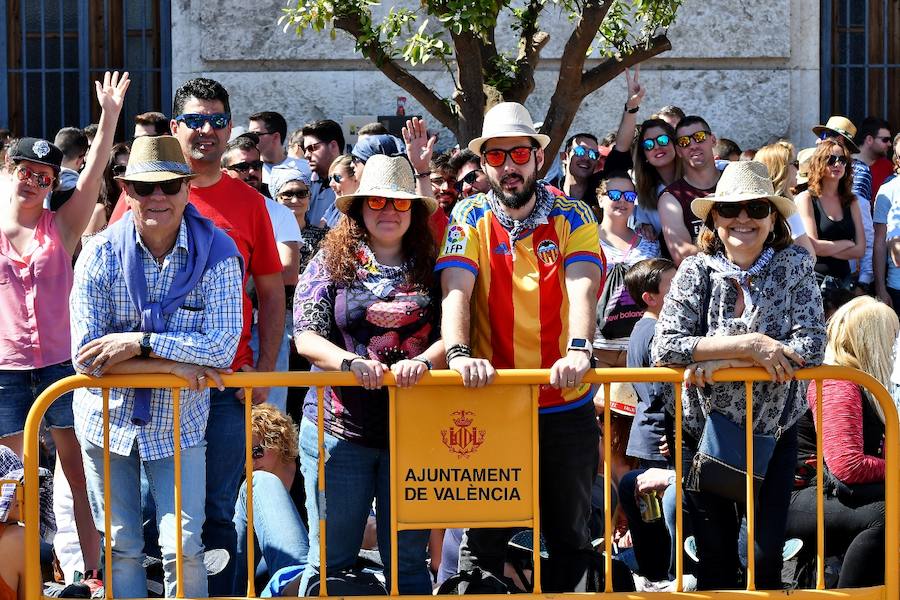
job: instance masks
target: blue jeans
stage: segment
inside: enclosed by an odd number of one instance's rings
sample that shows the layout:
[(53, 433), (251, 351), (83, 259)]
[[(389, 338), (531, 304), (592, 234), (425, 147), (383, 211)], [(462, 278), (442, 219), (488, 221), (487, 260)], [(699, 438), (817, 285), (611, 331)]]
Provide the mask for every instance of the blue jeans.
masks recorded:
[[(305, 566), (309, 547), (308, 532), (288, 491), (277, 476), (265, 471), (254, 471), (253, 476), (253, 523), (255, 538), (254, 557), (257, 577), (262, 586), (257, 586), (258, 591), (268, 580), (268, 576), (286, 566)], [(236, 578), (236, 588), (239, 594), (244, 594), (247, 558), (247, 489), (245, 481), (241, 486), (235, 509), (234, 521), (237, 533)], [(298, 471), (294, 477), (302, 477)]]
[[(390, 576), (390, 463), (388, 449), (368, 448), (325, 433), (325, 446), (328, 456), (325, 464), (327, 507), (327, 567), (329, 572), (355, 565), (360, 548), (366, 523), (374, 497), (377, 505), (377, 528), (378, 546), (385, 569), (386, 576)], [(318, 491), (318, 451), (317, 428), (311, 421), (303, 418), (300, 429), (300, 454), (306, 492), (306, 501), (309, 523), (309, 549), (307, 566), (300, 586), (301, 593), (319, 565), (319, 512), (317, 503)], [(398, 536), (398, 569), (400, 593), (431, 595), (431, 578), (426, 565), (426, 548), (430, 530), (418, 531), (401, 531)]]
[[(285, 320), (285, 331), (280, 344), (275, 366), (275, 372), (285, 372), (289, 371), (290, 346), (292, 341), (293, 332), (292, 311), (287, 310)], [(269, 391), (267, 402), (277, 407), (282, 413), (286, 413), (287, 393), (287, 387), (272, 387)], [(254, 362), (258, 360), (259, 352), (259, 338), (258, 325), (254, 324), (251, 328), (251, 335), (250, 346), (253, 353)]]
[[(642, 520), (635, 495), (637, 477), (644, 472), (646, 468), (640, 468), (627, 473), (620, 479), (619, 490), (621, 506), (627, 517), (633, 541), (634, 551), (640, 574), (654, 581), (673, 580), (675, 576), (675, 554), (678, 550), (676, 536), (676, 490), (674, 485), (667, 486), (660, 501), (663, 515), (661, 520), (647, 523)], [(688, 524), (688, 519), (684, 519), (684, 523)]]
[[(50, 385), (63, 378), (75, 374), (71, 361), (65, 362), (36, 369), (26, 370), (0, 370), (0, 434), (0, 438), (23, 432), (27, 415), (36, 398)], [(61, 396), (48, 407), (44, 419), (49, 428), (74, 428), (74, 418), (72, 406), (73, 393), (69, 392)]]
[[(173, 598), (176, 593), (176, 537), (174, 482), (174, 457), (144, 461), (139, 456), (135, 445), (129, 457), (110, 453), (110, 502), (112, 561), (112, 577), (107, 579), (116, 598), (147, 598), (146, 571), (142, 565), (144, 541), (142, 521), (140, 472), (143, 464), (157, 508), (157, 522), (165, 576), (166, 595)], [(206, 570), (203, 562), (204, 548), (200, 538), (204, 519), (206, 450), (203, 444), (190, 448), (184, 448), (181, 453), (182, 475), (180, 488), (182, 492), (182, 516), (183, 586), (185, 597), (199, 598), (208, 596)], [(89, 499), (96, 527), (100, 531), (105, 531), (104, 513), (103, 448), (83, 439), (81, 443)]]
[(203, 529), (203, 543), (207, 549), (225, 549), (229, 554), (230, 560), (223, 571), (209, 578), (209, 591), (212, 596), (232, 596), (235, 579), (237, 542), (234, 521), (234, 511), (244, 469), (245, 448), (244, 405), (235, 397), (236, 388), (227, 388), (223, 391), (212, 389), (210, 393), (211, 408), (206, 433), (207, 454), (211, 457), (206, 463), (206, 519)]

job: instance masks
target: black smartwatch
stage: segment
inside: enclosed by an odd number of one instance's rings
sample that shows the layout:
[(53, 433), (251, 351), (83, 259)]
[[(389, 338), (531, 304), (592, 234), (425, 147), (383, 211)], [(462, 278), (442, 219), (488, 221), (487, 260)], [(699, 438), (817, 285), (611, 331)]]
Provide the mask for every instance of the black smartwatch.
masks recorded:
[(362, 357), (358, 356), (353, 357), (348, 359), (348, 358), (343, 359), (341, 363), (341, 371), (348, 372), (351, 370), (351, 366), (354, 361), (358, 360), (362, 360)]
[(625, 112), (629, 113), (630, 114), (634, 114), (638, 112), (640, 108), (639, 106), (629, 109), (626, 102), (624, 108)]
[(144, 332), (139, 343), (140, 347), (140, 351), (139, 356), (142, 358), (147, 358), (151, 355), (152, 348), (150, 344), (150, 332)]

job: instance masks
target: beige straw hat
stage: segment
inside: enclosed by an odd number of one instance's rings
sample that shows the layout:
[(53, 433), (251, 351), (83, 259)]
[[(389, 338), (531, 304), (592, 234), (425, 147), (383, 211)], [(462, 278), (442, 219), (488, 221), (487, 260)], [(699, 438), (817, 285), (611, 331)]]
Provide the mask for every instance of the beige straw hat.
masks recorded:
[(808, 183), (808, 174), (809, 162), (816, 149), (815, 147), (801, 149), (797, 155), (798, 167), (798, 171), (796, 180), (798, 185), (801, 184)]
[(481, 155), (482, 145), (488, 140), (493, 138), (516, 137), (529, 137), (535, 140), (543, 149), (550, 143), (550, 137), (546, 135), (537, 133), (530, 114), (526, 108), (521, 104), (513, 102), (504, 102), (493, 106), (484, 116), (482, 136), (474, 139), (468, 143), (468, 149), (477, 155)]
[(354, 199), (375, 196), (390, 198), (418, 200), (423, 201), (430, 214), (434, 213), (437, 207), (437, 203), (434, 198), (417, 194), (414, 174), (411, 164), (405, 156), (392, 156), (377, 154), (368, 159), (365, 165), (359, 187), (355, 193), (341, 196), (335, 200), (335, 205), (341, 212), (346, 214), (350, 208)]
[(165, 135), (161, 136), (142, 136), (134, 140), (126, 169), (125, 174), (114, 178), (126, 181), (155, 183), (178, 179), (187, 179), (195, 177), (185, 160), (178, 140), (172, 136)]
[(756, 199), (765, 199), (770, 201), (785, 219), (795, 212), (795, 206), (792, 200), (775, 194), (772, 180), (770, 179), (767, 168), (763, 163), (752, 161), (738, 161), (729, 163), (722, 174), (716, 187), (715, 193), (711, 196), (694, 199), (691, 204), (691, 210), (698, 218), (705, 221), (710, 210), (715, 203), (727, 203), (743, 202)]
[(860, 150), (854, 140), (857, 130), (854, 124), (848, 118), (841, 116), (831, 116), (824, 125), (818, 125), (812, 128), (813, 133), (818, 137), (825, 131), (830, 131), (842, 137), (848, 143), (847, 148), (853, 153), (859, 153)]

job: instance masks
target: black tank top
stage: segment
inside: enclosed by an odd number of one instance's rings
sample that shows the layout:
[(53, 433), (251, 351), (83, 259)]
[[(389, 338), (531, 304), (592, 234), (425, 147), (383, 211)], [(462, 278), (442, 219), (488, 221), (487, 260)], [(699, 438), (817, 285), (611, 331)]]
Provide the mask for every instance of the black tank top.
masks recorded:
[[(831, 220), (822, 208), (818, 197), (811, 196), (818, 239), (831, 241), (846, 240), (855, 241), (855, 228), (852, 217), (850, 205), (848, 204), (843, 207), (842, 219), (835, 221)], [(817, 257), (815, 271), (823, 275), (830, 275), (837, 278), (843, 278), (850, 274), (851, 270), (848, 260), (831, 257)]]

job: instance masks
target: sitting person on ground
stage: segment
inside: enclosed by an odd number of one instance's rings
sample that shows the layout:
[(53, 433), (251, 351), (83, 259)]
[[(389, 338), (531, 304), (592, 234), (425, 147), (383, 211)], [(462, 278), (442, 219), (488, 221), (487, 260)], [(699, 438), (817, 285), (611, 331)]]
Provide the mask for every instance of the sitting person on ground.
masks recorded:
[[(254, 553), (257, 589), (262, 589), (271, 574), (286, 566), (305, 566), (308, 552), (308, 531), (306, 523), (305, 490), (300, 468), (298, 444), (299, 432), (293, 420), (268, 403), (252, 406), (251, 413), (253, 472), (253, 523), (255, 542)], [(237, 534), (237, 556), (238, 590), (243, 589), (242, 580), (246, 573), (247, 549), (247, 485), (245, 480), (241, 487), (235, 509), (235, 523)], [(271, 171), (274, 178), (279, 166)]]
[[(77, 261), (71, 301), (72, 358), (76, 371), (97, 377), (110, 374), (172, 373), (187, 383), (180, 392), (181, 422), (181, 458), (183, 591), (186, 597), (198, 598), (207, 596), (207, 575), (200, 536), (205, 517), (206, 446), (204, 441), (210, 409), (209, 383), (224, 391), (221, 375), (235, 358), (242, 328), (242, 267), (235, 243), (188, 202), (188, 183), (193, 175), (182, 154), (178, 140), (170, 136), (144, 137), (135, 140), (128, 166), (121, 178), (126, 184), (126, 202), (131, 210), (119, 221), (90, 240)], [(173, 390), (115, 388), (109, 390), (109, 446), (104, 445), (104, 402), (98, 388), (78, 388), (74, 397), (75, 430), (81, 443), (87, 486), (96, 529), (105, 530), (105, 511), (110, 510), (113, 584), (116, 597), (145, 598), (148, 592), (146, 574), (142, 564), (144, 541), (141, 506), (141, 470), (145, 472), (155, 502), (167, 597), (176, 595), (176, 540), (174, 487)], [(109, 456), (110, 506), (104, 506), (104, 455)]]
[[(844, 556), (836, 588), (877, 586), (884, 582), (885, 504), (885, 460), (884, 451), (885, 415), (877, 399), (862, 387), (849, 381), (825, 380), (822, 385), (822, 450), (825, 463), (824, 487), (825, 556)], [(893, 348), (900, 326), (897, 316), (890, 307), (868, 296), (861, 296), (837, 309), (828, 324), (825, 363), (863, 370), (885, 386), (890, 387)], [(816, 436), (817, 385), (810, 383), (807, 394), (810, 410), (806, 428), (801, 430), (801, 439), (795, 486), (788, 514), (788, 534), (802, 539), (806, 548), (815, 549), (817, 537)]]

